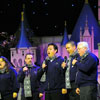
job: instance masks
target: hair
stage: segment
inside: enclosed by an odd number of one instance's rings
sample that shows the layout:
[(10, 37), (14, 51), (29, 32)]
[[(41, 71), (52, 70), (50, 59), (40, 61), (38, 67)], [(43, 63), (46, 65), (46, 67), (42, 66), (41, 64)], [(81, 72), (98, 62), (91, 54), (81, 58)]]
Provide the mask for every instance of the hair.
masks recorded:
[(89, 50), (89, 46), (87, 42), (83, 41), (84, 42), (78, 42), (77, 45), (79, 45), (79, 44), (83, 46), (81, 47), (86, 47), (87, 49), (88, 50)]
[(58, 46), (54, 43), (49, 43), (48, 46), (52, 45), (54, 48), (54, 50), (57, 50), (56, 54), (58, 51)]
[(65, 44), (71, 44), (72, 46), (76, 46), (76, 43), (74, 41), (70, 41)]
[(10, 63), (6, 57), (2, 56), (0, 58), (4, 59), (2, 60), (5, 61), (7, 67), (7, 71), (6, 69), (7, 72), (9, 67), (13, 67), (11, 63)]
[(32, 55), (33, 57), (33, 53), (26, 53), (25, 57), (26, 59), (27, 55)]

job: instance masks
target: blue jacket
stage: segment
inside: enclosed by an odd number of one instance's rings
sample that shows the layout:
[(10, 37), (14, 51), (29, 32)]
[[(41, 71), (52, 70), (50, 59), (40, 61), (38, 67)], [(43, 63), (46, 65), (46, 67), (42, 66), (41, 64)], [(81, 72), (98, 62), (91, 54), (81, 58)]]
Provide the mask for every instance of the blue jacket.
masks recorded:
[(16, 70), (12, 68), (14, 67), (10, 67), (9, 69), (8, 67), (8, 71), (4, 73), (0, 73), (0, 93), (4, 96), (11, 94), (14, 92), (18, 92), (19, 88), (19, 85), (17, 79), (17, 72), (15, 71)]
[(84, 86), (96, 85), (97, 83), (97, 67), (99, 63), (99, 61), (97, 57), (92, 53), (90, 53), (83, 59), (81, 59), (77, 62), (76, 62), (75, 66), (77, 66), (78, 70), (76, 78), (76, 83), (77, 83), (79, 87)]
[[(31, 90), (34, 94), (34, 92), (39, 92), (39, 80), (37, 74), (38, 71), (40, 67), (39, 67), (35, 65), (36, 66), (34, 66), (29, 69), (30, 71), (30, 76), (31, 86)], [(19, 71), (18, 75), (18, 79), (19, 83), (22, 83), (22, 87), (25, 85), (23, 84), (26, 73), (27, 72), (23, 72), (24, 65)]]
[(71, 64), (70, 69), (70, 82), (75, 82), (76, 75), (77, 71), (77, 66), (74, 65), (73, 67), (72, 63), (73, 59), (77, 59), (79, 56), (78, 52), (77, 54), (74, 55), (71, 60), (71, 62), (70, 66)]
[(50, 61), (47, 62), (47, 66), (45, 70), (41, 69), (41, 70), (43, 73), (46, 72), (46, 80), (44, 84), (44, 86), (43, 84), (41, 88), (42, 88), (44, 89), (40, 92), (46, 91), (47, 92), (52, 92), (61, 91), (61, 89), (65, 87), (64, 74), (64, 72), (62, 68), (61, 69), (61, 65), (64, 60), (60, 55), (59, 57), (55, 58), (52, 62)]

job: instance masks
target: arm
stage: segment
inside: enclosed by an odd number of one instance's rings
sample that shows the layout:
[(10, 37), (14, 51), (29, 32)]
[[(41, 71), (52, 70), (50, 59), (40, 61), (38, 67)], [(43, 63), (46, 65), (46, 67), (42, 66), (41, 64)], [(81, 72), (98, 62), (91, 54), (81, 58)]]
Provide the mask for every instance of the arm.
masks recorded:
[(18, 73), (18, 77), (17, 78), (19, 83), (23, 83), (25, 76), (25, 71), (24, 73), (23, 68), (21, 68)]
[(17, 72), (13, 69), (11, 69), (11, 73), (13, 86), (13, 98), (16, 98), (17, 96), (17, 94), (19, 90), (19, 84), (17, 80)]
[[(86, 59), (84, 60), (86, 61), (82, 62), (76, 61), (74, 65), (78, 67), (78, 69), (84, 72), (88, 72), (93, 66), (94, 64), (94, 67), (96, 63), (96, 59), (94, 57), (90, 56)], [(76, 60), (74, 59), (72, 63)]]

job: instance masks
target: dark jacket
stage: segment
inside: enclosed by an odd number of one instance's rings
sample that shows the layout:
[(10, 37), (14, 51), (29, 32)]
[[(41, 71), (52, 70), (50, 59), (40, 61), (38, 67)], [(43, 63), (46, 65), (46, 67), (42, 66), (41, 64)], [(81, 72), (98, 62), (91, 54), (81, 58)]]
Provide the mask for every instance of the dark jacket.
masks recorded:
[(47, 63), (47, 66), (45, 70), (41, 69), (40, 73), (42, 70), (43, 73), (46, 72), (46, 80), (43, 86), (41, 87), (45, 90), (44, 91), (48, 92), (52, 92), (61, 91), (61, 89), (65, 87), (64, 84), (65, 84), (64, 81), (65, 83), (64, 78), (64, 72), (62, 68), (61, 69), (61, 65), (64, 60), (60, 55), (59, 57), (55, 58), (51, 63), (50, 59)]
[(74, 65), (73, 67), (72, 63), (73, 59), (75, 59), (79, 58), (79, 54), (77, 52), (76, 54), (72, 56), (71, 62), (70, 66), (71, 64), (70, 69), (70, 82), (75, 82), (76, 75), (77, 71), (77, 66)]
[(12, 68), (14, 67), (10, 67), (9, 69), (8, 67), (8, 71), (4, 73), (0, 73), (0, 92), (3, 96), (11, 94), (14, 92), (18, 92), (19, 88), (19, 85), (17, 79), (17, 71), (16, 73), (15, 69)]
[[(39, 80), (37, 76), (37, 72), (40, 67), (39, 67), (35, 65), (33, 67), (29, 68), (30, 72), (29, 70), (30, 76), (31, 86), (31, 90), (34, 94), (35, 93), (37, 92), (38, 94), (39, 90)], [(19, 71), (18, 75), (18, 79), (19, 83), (22, 83), (22, 87), (23, 89), (24, 85), (23, 82), (24, 84), (24, 79), (26, 75), (26, 72), (23, 72), (24, 65)]]
[(97, 83), (97, 67), (99, 63), (99, 61), (97, 57), (92, 53), (90, 53), (83, 59), (81, 59), (77, 62), (76, 62), (75, 66), (77, 66), (78, 70), (76, 78), (76, 82), (78, 85), (79, 86), (85, 86), (96, 85)]

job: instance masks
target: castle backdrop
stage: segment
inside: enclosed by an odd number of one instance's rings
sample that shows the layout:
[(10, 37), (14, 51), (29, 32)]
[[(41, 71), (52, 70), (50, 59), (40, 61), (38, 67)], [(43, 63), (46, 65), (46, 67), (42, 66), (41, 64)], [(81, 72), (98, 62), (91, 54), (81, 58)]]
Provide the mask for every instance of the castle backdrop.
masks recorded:
[[(66, 52), (65, 45), (69, 40), (72, 40), (76, 42), (76, 43), (80, 41), (84, 41), (88, 42), (90, 49), (91, 53), (92, 52), (100, 58), (98, 55), (100, 52), (98, 54), (98, 47), (100, 46), (99, 42), (100, 44), (100, 0), (98, 0), (98, 22), (96, 19), (94, 15), (90, 6), (89, 5), (88, 0), (85, 0), (85, 2), (82, 10), (76, 24), (72, 33), (72, 35), (68, 35), (67, 32), (66, 26), (66, 22), (65, 21), (64, 34), (63, 36), (58, 36), (40, 37), (34, 37), (34, 35), (31, 39), (31, 41), (30, 43), (27, 37), (29, 33), (27, 31), (25, 15), (24, 7), (23, 10), (21, 13), (21, 23), (20, 30), (18, 32), (20, 33), (19, 40), (19, 41), (15, 48), (11, 48), (10, 50), (11, 54), (11, 61), (12, 63), (15, 67), (17, 71), (18, 71), (21, 66), (24, 65), (24, 58), (26, 53), (30, 52), (34, 54), (34, 60), (36, 64), (41, 65), (42, 61), (45, 59), (46, 55), (46, 50), (48, 43), (50, 43), (52, 42), (57, 44), (59, 49), (57, 53), (63, 57), (66, 56), (68, 56), (68, 53)], [(100, 83), (100, 66), (98, 66), (98, 80)]]

